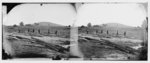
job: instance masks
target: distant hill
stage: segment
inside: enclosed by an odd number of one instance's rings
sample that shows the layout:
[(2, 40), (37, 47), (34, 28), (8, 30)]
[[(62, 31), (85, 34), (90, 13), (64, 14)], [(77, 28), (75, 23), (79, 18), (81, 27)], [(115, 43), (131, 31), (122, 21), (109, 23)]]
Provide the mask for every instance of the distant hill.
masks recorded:
[(53, 27), (62, 26), (64, 25), (61, 25), (49, 22), (40, 22), (33, 25), (42, 26), (52, 26)]
[(132, 28), (132, 26), (124, 25), (125, 24), (113, 23), (107, 23), (103, 25), (107, 27), (111, 27), (124, 28)]

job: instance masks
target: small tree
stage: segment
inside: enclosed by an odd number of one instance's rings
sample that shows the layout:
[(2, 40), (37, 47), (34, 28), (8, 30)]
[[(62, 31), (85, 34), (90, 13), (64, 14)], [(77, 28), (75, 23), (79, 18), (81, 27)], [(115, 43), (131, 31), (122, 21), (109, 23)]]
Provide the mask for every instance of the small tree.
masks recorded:
[(93, 24), (89, 23), (88, 22), (87, 27), (91, 27), (92, 25)]
[(71, 27), (69, 24), (68, 27)]
[(14, 23), (13, 27), (17, 27), (16, 23), (15, 25)]
[(24, 26), (24, 23), (22, 22), (20, 22), (20, 26)]
[(83, 26), (82, 24), (81, 28), (85, 28), (84, 24)]

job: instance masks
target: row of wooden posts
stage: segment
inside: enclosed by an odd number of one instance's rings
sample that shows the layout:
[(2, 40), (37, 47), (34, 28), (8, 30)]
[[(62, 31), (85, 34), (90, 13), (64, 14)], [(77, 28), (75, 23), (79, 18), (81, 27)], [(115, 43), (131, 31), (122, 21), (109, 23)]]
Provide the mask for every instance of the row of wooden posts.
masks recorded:
[[(127, 31), (123, 32), (123, 35), (126, 36), (126, 32)], [(116, 35), (119, 35), (119, 33), (117, 29)], [(100, 33), (99, 32), (98, 30), (96, 30), (96, 34)], [(85, 33), (90, 34), (88, 30), (85, 31), (87, 32)], [(100, 31), (101, 34), (105, 31), (102, 30)], [(107, 29), (106, 33), (109, 34), (109, 31)]]
[[(35, 29), (27, 29), (28, 32), (30, 32), (34, 33), (35, 31)], [(39, 29), (36, 31), (40, 34), (41, 34), (41, 30)], [(21, 33), (22, 30), (18, 29), (18, 33)], [(58, 34), (58, 33), (57, 29), (54, 33), (54, 34)], [(50, 34), (50, 30), (49, 29), (47, 33)]]
[[(33, 32), (34, 34), (35, 30), (36, 29), (28, 29), (28, 32)], [(57, 36), (58, 33), (57, 29), (54, 34), (56, 34)], [(21, 31), (22, 30), (18, 29), (18, 33), (21, 33)], [(40, 29), (37, 30), (39, 34), (41, 33)], [(119, 35), (119, 33), (117, 29), (116, 35)], [(98, 34), (99, 32), (100, 31), (96, 30), (96, 34)], [(85, 31), (87, 32), (85, 33), (90, 34), (88, 30)], [(106, 33), (109, 34), (109, 31), (107, 29)], [(47, 33), (50, 34), (50, 30), (49, 29)], [(100, 33), (104, 33), (103, 32), (105, 31), (101, 30)], [(126, 32), (122, 33), (125, 35), (123, 36), (126, 36)]]

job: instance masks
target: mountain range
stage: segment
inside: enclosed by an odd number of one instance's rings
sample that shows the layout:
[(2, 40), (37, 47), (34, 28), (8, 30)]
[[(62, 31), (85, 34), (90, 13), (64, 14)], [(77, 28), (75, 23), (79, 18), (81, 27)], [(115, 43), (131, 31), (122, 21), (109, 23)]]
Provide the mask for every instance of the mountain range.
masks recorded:
[(62, 25), (49, 22), (39, 22), (33, 25), (40, 26), (48, 26), (55, 27), (64, 26)]
[(111, 27), (124, 28), (132, 28), (132, 26), (130, 26), (118, 23), (105, 23), (107, 24), (102, 24), (106, 27)]

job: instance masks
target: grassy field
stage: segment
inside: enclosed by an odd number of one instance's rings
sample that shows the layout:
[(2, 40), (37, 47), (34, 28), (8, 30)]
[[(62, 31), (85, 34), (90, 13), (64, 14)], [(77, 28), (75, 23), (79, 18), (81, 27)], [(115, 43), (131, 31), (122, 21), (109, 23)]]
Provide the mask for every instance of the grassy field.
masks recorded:
[[(79, 41), (79, 47), (83, 54), (84, 54), (84, 58), (88, 58), (85, 60), (138, 60), (139, 58), (140, 50), (138, 50), (142, 47), (141, 43), (143, 42), (142, 37), (143, 33), (142, 35), (142, 29), (140, 28), (135, 27), (127, 28), (121, 28), (117, 27), (119, 28), (109, 27), (79, 27), (79, 38), (78, 43)], [(124, 32), (126, 32), (126, 35), (124, 35)], [(118, 30), (118, 34), (117, 36), (117, 32)]]
[(129, 47), (116, 44), (107, 40), (101, 39), (99, 40), (87, 37), (83, 37), (85, 38), (80, 38), (79, 41), (79, 46), (84, 55), (85, 58), (90, 58), (88, 59), (92, 58), (90, 59), (95, 58), (99, 58), (105, 60), (109, 60), (111, 57), (111, 60), (137, 60), (138, 58), (139, 51), (138, 53), (138, 51), (134, 49)]
[[(40, 57), (47, 58), (51, 58), (58, 55), (62, 57), (63, 58), (77, 58), (76, 56), (72, 56), (70, 55), (70, 51), (68, 46), (70, 46), (70, 27), (65, 26), (57, 27), (36, 26), (20, 26), (16, 27), (10, 26), (3, 26), (3, 37), (6, 37), (3, 39), (4, 47), (6, 48), (8, 47), (4, 45), (10, 42), (11, 47), (9, 48), (12, 49), (13, 53), (11, 53), (12, 56), (18, 58), (33, 58), (31, 57), (38, 58), (42, 58)], [(138, 56), (140, 51), (137, 49), (141, 48), (142, 38), (141, 39), (142, 33), (142, 29), (140, 28), (120, 28), (102, 27), (79, 27), (78, 30), (79, 39), (78, 40), (78, 47), (82, 53), (84, 58), (83, 60), (138, 60)], [(126, 35), (124, 35), (124, 32), (126, 32)], [(118, 30), (118, 35), (117, 33)]]
[(70, 38), (69, 36), (70, 32), (69, 27), (54, 27), (38, 26), (21, 26), (17, 27), (9, 26), (3, 26), (3, 37), (6, 37), (2, 40), (5, 42), (3, 42), (4, 44), (3, 45), (6, 50), (10, 48), (6, 46), (6, 44), (10, 43), (9, 44), (9, 45), (12, 52), (9, 52), (10, 55), (12, 55), (12, 57), (21, 58), (51, 58), (58, 55), (63, 58), (65, 58), (69, 57), (69, 52), (68, 45), (70, 45), (70, 40), (69, 42)]
[[(34, 37), (28, 36), (17, 34), (14, 35), (8, 35), (8, 37), (6, 37), (6, 39), (10, 44), (11, 42), (11, 44), (14, 54), (11, 54), (15, 57), (26, 58), (34, 57), (36, 58), (40, 57), (38, 58), (43, 57), (51, 58), (55, 55), (59, 55), (64, 58), (69, 56), (69, 49), (65, 48), (67, 47), (62, 47), (65, 45), (69, 45), (68, 40), (61, 38), (60, 39), (58, 38), (54, 40), (53, 38), (53, 40), (49, 40), (49, 42), (47, 42), (43, 40), (37, 39), (40, 38), (42, 39), (42, 37)], [(56, 42), (58, 43), (53, 43)], [(50, 36), (49, 38), (51, 38)]]
[(17, 27), (9, 26), (3, 26), (3, 28), (4, 32), (13, 33), (13, 32), (20, 33), (27, 35), (34, 36), (51, 36), (55, 37), (53, 36), (60, 37), (69, 38), (70, 34), (69, 36), (70, 32), (70, 28), (68, 27), (63, 26), (61, 27), (54, 27), (40, 26), (21, 26)]
[[(123, 37), (136, 39), (140, 39), (141, 41), (142, 37), (143, 33), (142, 34), (143, 31), (142, 30), (144, 29), (135, 27), (127, 28), (121, 28), (117, 27), (119, 28), (115, 27), (79, 27), (79, 34), (85, 33), (86, 35), (88, 31), (88, 35), (89, 34), (95, 35), (93, 34), (98, 35), (101, 37)], [(126, 32), (126, 34), (124, 37), (124, 32)], [(117, 32), (118, 30), (118, 34), (117, 36)], [(108, 35), (107, 33), (108, 30)]]

